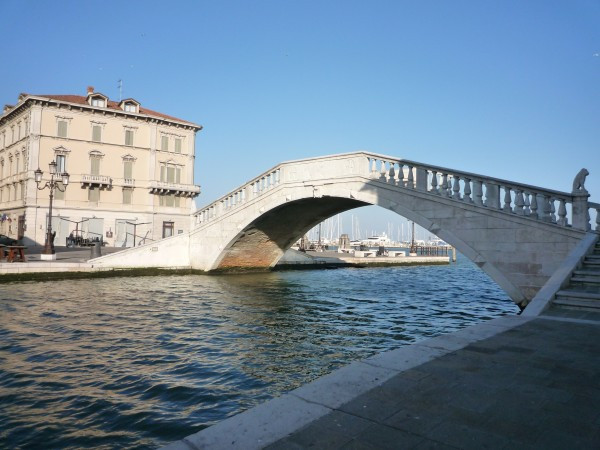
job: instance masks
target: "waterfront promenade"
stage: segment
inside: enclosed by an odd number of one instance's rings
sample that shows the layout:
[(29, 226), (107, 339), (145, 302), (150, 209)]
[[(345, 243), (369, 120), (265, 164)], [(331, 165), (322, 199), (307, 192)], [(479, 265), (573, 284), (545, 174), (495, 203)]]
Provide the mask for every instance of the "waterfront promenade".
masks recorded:
[(540, 317), (507, 316), (378, 355), (349, 365), (313, 382), (165, 447), (169, 450), (226, 449), (309, 449), (489, 448), (598, 449), (600, 443), (600, 314), (562, 309), (552, 309)]

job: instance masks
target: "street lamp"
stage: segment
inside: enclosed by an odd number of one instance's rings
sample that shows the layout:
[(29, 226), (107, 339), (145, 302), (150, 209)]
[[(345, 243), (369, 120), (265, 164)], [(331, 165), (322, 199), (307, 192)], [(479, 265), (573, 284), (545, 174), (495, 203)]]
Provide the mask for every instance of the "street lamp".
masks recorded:
[[(54, 236), (52, 232), (52, 212), (54, 192), (57, 188), (60, 192), (64, 192), (69, 182), (69, 174), (65, 172), (60, 174), (56, 172), (57, 165), (55, 161), (52, 161), (49, 165), (50, 181), (48, 181), (40, 188), (40, 184), (42, 180), (43, 173), (39, 168), (34, 171), (35, 179), (38, 191), (49, 187), (50, 192), (49, 197), (49, 209), (46, 235), (44, 247), (41, 256), (41, 260), (52, 260), (56, 259), (54, 244)], [(63, 188), (59, 185), (62, 184)]]

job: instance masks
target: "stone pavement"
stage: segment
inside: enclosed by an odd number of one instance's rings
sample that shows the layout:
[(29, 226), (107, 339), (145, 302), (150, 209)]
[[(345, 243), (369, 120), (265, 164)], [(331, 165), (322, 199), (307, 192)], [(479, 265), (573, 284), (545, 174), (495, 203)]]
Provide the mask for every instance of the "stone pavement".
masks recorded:
[[(167, 447), (171, 449), (227, 448), (308, 449), (441, 449), (446, 448), (479, 449), (487, 448), (600, 449), (600, 314), (565, 310), (551, 310), (540, 318), (505, 317), (370, 358), (360, 363), (355, 363), (281, 397), (224, 421)], [(398, 369), (391, 376), (376, 371), (385, 367)], [(363, 374), (357, 378), (356, 373), (361, 370)]]

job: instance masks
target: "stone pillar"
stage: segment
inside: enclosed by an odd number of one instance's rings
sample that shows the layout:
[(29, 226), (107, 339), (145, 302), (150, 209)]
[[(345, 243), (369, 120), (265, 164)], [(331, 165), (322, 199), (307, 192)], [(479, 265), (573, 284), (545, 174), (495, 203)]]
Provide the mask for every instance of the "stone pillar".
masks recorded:
[(591, 229), (588, 209), (588, 199), (590, 195), (586, 190), (582, 192), (573, 193), (572, 210), (572, 226), (577, 229), (585, 231), (589, 231)]
[(416, 189), (422, 191), (427, 191), (427, 170), (423, 168), (417, 167), (416, 170)]

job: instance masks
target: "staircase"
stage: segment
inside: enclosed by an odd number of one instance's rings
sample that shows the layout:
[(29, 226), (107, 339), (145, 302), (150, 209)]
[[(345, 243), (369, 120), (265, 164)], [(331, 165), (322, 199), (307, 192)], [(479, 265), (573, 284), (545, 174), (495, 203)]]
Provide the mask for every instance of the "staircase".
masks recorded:
[(570, 282), (567, 288), (557, 292), (553, 304), (555, 306), (573, 309), (580, 309), (596, 311), (600, 311), (600, 241), (595, 246), (594, 251), (590, 255), (586, 256), (581, 267), (573, 272)]

